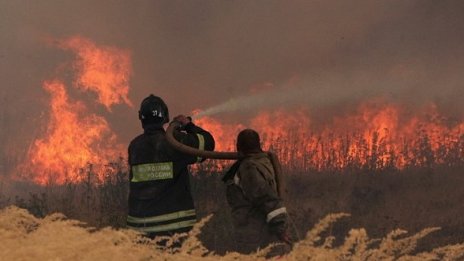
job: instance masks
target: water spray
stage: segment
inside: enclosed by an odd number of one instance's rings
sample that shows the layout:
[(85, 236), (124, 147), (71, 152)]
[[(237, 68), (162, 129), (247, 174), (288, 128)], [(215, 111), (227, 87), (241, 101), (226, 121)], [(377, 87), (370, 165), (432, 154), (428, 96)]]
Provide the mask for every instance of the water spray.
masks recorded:
[[(206, 116), (210, 116), (222, 113), (244, 111), (268, 107), (281, 107), (285, 105), (305, 104), (314, 107), (322, 107), (340, 103), (347, 100), (364, 99), (367, 97), (374, 97), (378, 94), (376, 89), (369, 86), (360, 86), (355, 90), (348, 88), (339, 89), (339, 85), (335, 85), (328, 83), (316, 83), (311, 81), (299, 86), (285, 86), (282, 88), (277, 88), (263, 92), (232, 98), (220, 104), (208, 108), (194, 115), (193, 118), (196, 119)], [(377, 83), (378, 89), (382, 89)]]
[(278, 103), (280, 98), (274, 95), (274, 92), (268, 94), (255, 95), (249, 96), (244, 96), (230, 99), (223, 103), (206, 109), (194, 115), (193, 114), (193, 119), (197, 119), (205, 116), (209, 116), (226, 112), (243, 111), (259, 107), (262, 107), (266, 105)]

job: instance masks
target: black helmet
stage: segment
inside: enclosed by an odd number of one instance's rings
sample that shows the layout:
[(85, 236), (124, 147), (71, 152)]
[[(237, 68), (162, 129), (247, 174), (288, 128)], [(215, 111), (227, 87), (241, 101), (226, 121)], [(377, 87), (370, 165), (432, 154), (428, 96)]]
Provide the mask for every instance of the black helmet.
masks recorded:
[(247, 129), (243, 130), (238, 134), (236, 146), (237, 146), (237, 151), (244, 153), (251, 153), (262, 152), (259, 135), (255, 130), (251, 129)]
[(152, 94), (143, 100), (140, 106), (139, 114), (139, 118), (144, 124), (147, 123), (164, 124), (169, 122), (169, 115), (168, 108), (164, 101), (159, 97)]

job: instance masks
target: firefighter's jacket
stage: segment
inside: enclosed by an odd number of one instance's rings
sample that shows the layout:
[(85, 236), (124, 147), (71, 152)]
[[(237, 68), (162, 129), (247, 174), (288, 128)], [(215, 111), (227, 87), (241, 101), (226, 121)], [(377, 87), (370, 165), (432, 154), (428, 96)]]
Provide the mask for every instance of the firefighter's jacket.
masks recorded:
[[(286, 209), (283, 205), (281, 200), (278, 195), (274, 168), (267, 153), (257, 153), (248, 155), (234, 164), (226, 175), (228, 177), (224, 180), (227, 185), (227, 200), (232, 209), (232, 216), (236, 227), (245, 227), (250, 223), (250, 219), (257, 219), (269, 224), (286, 223)], [(234, 173), (235, 171), (235, 175), (229, 175)]]
[[(187, 166), (205, 159), (187, 155), (177, 151), (167, 142), (165, 130), (160, 126), (144, 126), (145, 132), (132, 140), (128, 148), (130, 172), (129, 210), (127, 220), (128, 227), (141, 231), (151, 236), (162, 235), (168, 235), (173, 233), (189, 231), (196, 222), (196, 216), (193, 199), (191, 194), (190, 179)], [(186, 145), (203, 150), (214, 150), (214, 140), (210, 133), (190, 122), (184, 129), (185, 131), (174, 131), (174, 136), (178, 141)]]

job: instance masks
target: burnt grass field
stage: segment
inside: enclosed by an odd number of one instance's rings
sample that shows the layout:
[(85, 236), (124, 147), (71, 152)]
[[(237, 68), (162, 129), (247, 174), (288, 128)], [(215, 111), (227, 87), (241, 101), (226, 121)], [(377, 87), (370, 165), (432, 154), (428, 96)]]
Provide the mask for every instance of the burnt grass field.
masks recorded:
[[(428, 227), (441, 227), (441, 229), (420, 240), (416, 250), (421, 251), (431, 250), (436, 247), (464, 242), (464, 188), (464, 164), (455, 164), (451, 166), (438, 165), (397, 170), (359, 170), (326, 172), (309, 172), (287, 171), (287, 195), (284, 201), (291, 217), (290, 231), (295, 239), (302, 238), (309, 229), (319, 220), (328, 214), (344, 212), (352, 216), (337, 221), (325, 234), (336, 238), (335, 245), (342, 242), (351, 228), (365, 228), (370, 238), (382, 238), (397, 227), (406, 230), (411, 234)], [(128, 188), (127, 172), (123, 166), (116, 166), (116, 170), (102, 183), (98, 183), (93, 180), (91, 172), (83, 173), (88, 176), (87, 183), (40, 186), (28, 182), (0, 183), (0, 208), (10, 205), (15, 205), (26, 209), (37, 217), (42, 217), (55, 212), (61, 212), (69, 218), (82, 221), (93, 227), (100, 228), (108, 226), (119, 228), (125, 226)], [(204, 226), (200, 238), (207, 248), (221, 255), (234, 248), (234, 241), (231, 235), (232, 226), (224, 192), (225, 188), (221, 180), (222, 173), (197, 169), (191, 179), (191, 183), (199, 219), (213, 213), (213, 218)]]

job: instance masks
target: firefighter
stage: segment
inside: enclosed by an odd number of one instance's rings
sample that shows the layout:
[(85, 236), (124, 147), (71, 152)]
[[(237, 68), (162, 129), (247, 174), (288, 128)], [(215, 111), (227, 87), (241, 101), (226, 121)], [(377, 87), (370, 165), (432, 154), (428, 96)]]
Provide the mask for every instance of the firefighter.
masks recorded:
[(227, 186), (226, 190), (227, 200), (231, 208), (232, 219), (235, 230), (235, 237), (238, 251), (247, 254), (254, 251), (258, 248), (264, 247), (271, 243), (275, 243), (282, 242), (285, 247), (278, 249), (273, 255), (280, 255), (290, 250), (291, 241), (287, 233), (287, 213), (285, 208), (279, 195), (279, 189), (278, 178), (276, 175), (277, 163), (276, 158), (272, 159), (271, 154), (263, 152), (261, 148), (259, 136), (257, 132), (251, 129), (245, 129), (238, 134), (237, 141), (237, 150), (241, 158), (233, 164), (226, 174), (223, 179)]
[[(130, 168), (130, 187), (128, 203), (129, 207), (127, 221), (128, 227), (142, 232), (151, 238), (160, 235), (170, 236), (176, 233), (189, 232), (196, 221), (196, 215), (191, 190), (187, 165), (205, 160), (198, 157), (183, 154), (175, 150), (167, 143), (165, 131), (163, 125), (169, 122), (169, 114), (167, 104), (159, 97), (151, 95), (142, 101), (139, 112), (139, 116), (144, 132), (132, 140), (128, 149), (128, 161)], [(214, 139), (210, 133), (195, 125), (190, 118), (180, 114), (173, 120), (181, 123), (182, 128), (174, 132), (174, 138), (184, 144), (202, 150), (214, 150)]]

